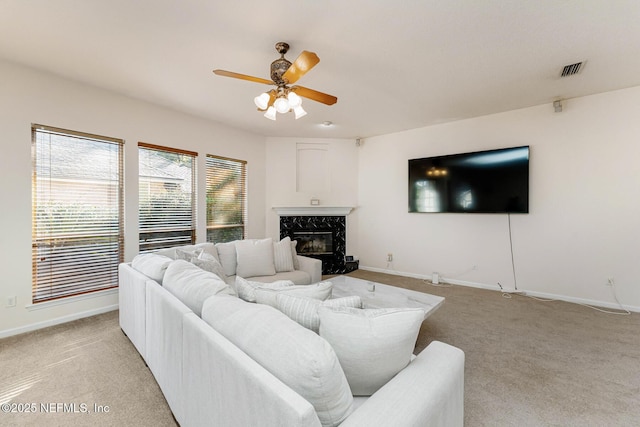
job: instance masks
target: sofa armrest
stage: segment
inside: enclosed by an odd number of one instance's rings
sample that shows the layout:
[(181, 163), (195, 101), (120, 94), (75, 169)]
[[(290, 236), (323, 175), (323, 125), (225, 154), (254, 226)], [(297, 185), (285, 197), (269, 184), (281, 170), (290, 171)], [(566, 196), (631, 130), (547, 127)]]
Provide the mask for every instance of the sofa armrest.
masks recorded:
[(311, 283), (316, 283), (321, 281), (322, 277), (322, 261), (314, 258), (298, 255), (297, 256), (299, 264), (299, 270), (307, 272), (311, 278)]
[(134, 345), (142, 357), (146, 360), (146, 331), (145, 327), (146, 305), (146, 290), (147, 282), (156, 283), (143, 274), (132, 268), (130, 263), (121, 263), (118, 268), (119, 292), (119, 323), (122, 330)]
[(362, 427), (376, 425), (390, 425), (404, 427), (446, 426), (464, 426), (464, 353), (460, 349), (435, 340), (426, 348), (404, 369), (360, 406), (342, 423), (340, 427)]

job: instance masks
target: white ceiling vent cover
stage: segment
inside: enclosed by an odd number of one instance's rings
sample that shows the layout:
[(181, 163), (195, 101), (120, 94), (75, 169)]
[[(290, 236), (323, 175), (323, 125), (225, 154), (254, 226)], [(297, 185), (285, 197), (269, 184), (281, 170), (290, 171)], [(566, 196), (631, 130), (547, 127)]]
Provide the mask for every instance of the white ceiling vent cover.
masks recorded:
[(579, 73), (584, 65), (584, 61), (580, 62), (564, 66), (564, 67), (561, 73), (561, 78), (571, 76)]

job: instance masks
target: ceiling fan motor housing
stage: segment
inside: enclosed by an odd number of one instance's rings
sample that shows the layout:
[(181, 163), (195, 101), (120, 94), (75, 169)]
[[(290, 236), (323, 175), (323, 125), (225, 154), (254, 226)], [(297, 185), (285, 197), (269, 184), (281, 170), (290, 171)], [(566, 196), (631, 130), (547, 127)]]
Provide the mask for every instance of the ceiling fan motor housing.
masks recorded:
[(283, 57), (278, 59), (277, 59), (271, 63), (271, 73), (270, 75), (272, 80), (278, 85), (282, 85), (287, 83), (282, 78), (283, 74), (288, 70), (292, 63)]

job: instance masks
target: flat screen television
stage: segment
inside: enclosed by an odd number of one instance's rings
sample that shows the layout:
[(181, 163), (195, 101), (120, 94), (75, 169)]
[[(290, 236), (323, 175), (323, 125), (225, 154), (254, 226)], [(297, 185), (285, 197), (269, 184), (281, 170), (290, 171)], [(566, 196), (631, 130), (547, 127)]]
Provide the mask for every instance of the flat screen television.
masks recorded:
[(415, 159), (409, 160), (408, 165), (409, 178), (408, 182), (409, 212), (498, 213), (529, 213), (529, 146), (509, 148)]

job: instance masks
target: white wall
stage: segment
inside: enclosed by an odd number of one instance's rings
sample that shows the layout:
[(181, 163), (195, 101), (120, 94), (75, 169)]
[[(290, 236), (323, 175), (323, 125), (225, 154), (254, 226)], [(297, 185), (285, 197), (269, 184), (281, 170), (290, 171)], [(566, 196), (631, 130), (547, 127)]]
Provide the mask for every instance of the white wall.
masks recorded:
[[(640, 122), (638, 114), (640, 87), (630, 89), (568, 100), (562, 113), (555, 113), (551, 104), (367, 139), (359, 150), (358, 183), (357, 237), (358, 245), (352, 252), (359, 256), (361, 267), (382, 271), (389, 269), (399, 274), (428, 277), (435, 271), (457, 283), (479, 286), (514, 288), (507, 215), (481, 214), (408, 214), (407, 159), (523, 145), (530, 145), (530, 214), (511, 216), (515, 269), (518, 289), (572, 300), (616, 306), (611, 287), (604, 286), (608, 278), (613, 276), (619, 300), (625, 305), (640, 311), (640, 189)], [(388, 252), (394, 253), (394, 262), (388, 266), (386, 259)]]
[[(308, 207), (312, 198), (320, 199), (320, 206), (331, 207), (357, 207), (357, 180), (358, 148), (352, 139), (268, 138), (266, 142), (266, 202), (267, 218), (266, 235), (275, 239), (279, 239), (279, 218), (272, 208), (277, 207)], [(322, 145), (327, 148), (328, 182), (324, 191), (298, 191), (296, 184), (297, 180), (297, 144), (313, 144)], [(347, 232), (347, 252), (350, 253), (352, 247), (357, 244), (357, 237), (355, 232), (357, 225), (352, 214), (346, 218)]]
[[(266, 138), (258, 136), (54, 76), (0, 61), (0, 199), (0, 228), (0, 337), (116, 308), (117, 293), (31, 309), (31, 124), (36, 123), (125, 139), (125, 258), (130, 261), (137, 252), (137, 141), (177, 147), (200, 152), (198, 168), (204, 168), (204, 154), (210, 153), (249, 161), (249, 237), (279, 237), (278, 218), (272, 206), (308, 206), (310, 198), (319, 198), (322, 206), (357, 206), (347, 218), (347, 252), (360, 257), (361, 267), (427, 278), (435, 270), (454, 282), (478, 286), (494, 286), (498, 281), (506, 288), (514, 288), (506, 215), (407, 214), (407, 159), (519, 145), (531, 145), (531, 184), (530, 215), (511, 215), (517, 285), (520, 290), (615, 306), (611, 290), (603, 284), (612, 276), (620, 301), (626, 305), (640, 311), (640, 261), (640, 202), (637, 189), (640, 180), (637, 107), (640, 103), (640, 87), (570, 100), (562, 113), (554, 113), (551, 104), (367, 139), (357, 148), (353, 139)], [(328, 146), (329, 181), (327, 191), (309, 193), (296, 190), (296, 143), (320, 143)], [(199, 193), (198, 241), (205, 241), (204, 192)], [(9, 296), (17, 296), (17, 307), (4, 307)], [(394, 262), (387, 266), (386, 255), (393, 252)], [(201, 173), (198, 188), (204, 189), (204, 179)]]
[[(265, 233), (265, 160), (264, 137), (251, 134), (102, 90), (5, 62), (0, 62), (0, 178), (0, 197), (2, 201), (0, 223), (0, 337), (115, 308), (117, 303), (117, 292), (108, 292), (104, 295), (55, 305), (42, 304), (40, 309), (30, 308), (31, 296), (31, 124), (35, 123), (125, 139), (125, 258), (130, 261), (137, 252), (137, 145), (139, 141), (199, 152), (198, 168), (203, 171), (205, 167), (205, 153), (248, 160), (248, 233), (250, 237), (262, 237)], [(202, 172), (199, 177), (198, 241), (205, 241), (205, 181)], [(6, 308), (6, 301), (9, 296), (17, 296), (17, 307)]]

